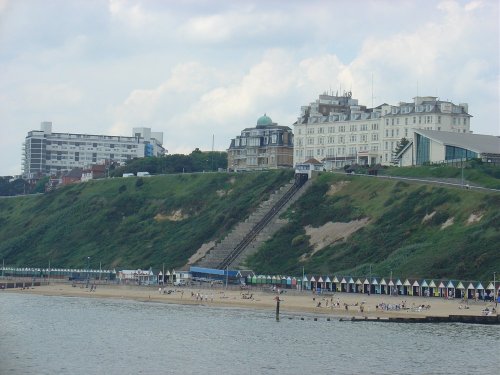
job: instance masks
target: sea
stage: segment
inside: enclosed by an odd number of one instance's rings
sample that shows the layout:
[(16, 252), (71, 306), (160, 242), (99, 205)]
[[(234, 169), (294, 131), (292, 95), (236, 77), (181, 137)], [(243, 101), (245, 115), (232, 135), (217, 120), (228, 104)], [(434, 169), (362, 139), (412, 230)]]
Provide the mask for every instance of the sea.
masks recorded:
[(150, 375), (171, 374), (386, 374), (500, 374), (500, 326), (472, 325), (459, 323), (413, 324), (340, 321), (332, 316), (329, 322), (326, 316), (280, 314), (280, 322), (276, 321), (274, 311), (260, 311), (235, 308), (216, 308), (200, 305), (190, 306), (112, 299), (48, 296), (0, 292), (0, 374), (110, 374), (146, 374)]

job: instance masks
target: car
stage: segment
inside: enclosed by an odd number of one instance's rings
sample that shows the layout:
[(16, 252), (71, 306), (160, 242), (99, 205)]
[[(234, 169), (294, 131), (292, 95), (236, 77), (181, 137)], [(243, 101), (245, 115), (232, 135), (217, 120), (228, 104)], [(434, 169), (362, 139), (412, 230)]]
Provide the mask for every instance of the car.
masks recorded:
[(175, 286), (184, 286), (186, 285), (186, 281), (184, 280), (180, 280), (176, 281), (172, 284)]

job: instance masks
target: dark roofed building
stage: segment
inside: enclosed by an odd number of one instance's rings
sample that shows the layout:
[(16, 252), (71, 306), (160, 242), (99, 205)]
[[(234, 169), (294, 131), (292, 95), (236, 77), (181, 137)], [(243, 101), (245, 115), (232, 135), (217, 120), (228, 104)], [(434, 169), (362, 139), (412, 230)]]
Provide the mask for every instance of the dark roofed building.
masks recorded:
[(265, 114), (258, 119), (255, 127), (244, 128), (240, 135), (232, 139), (228, 151), (228, 170), (233, 171), (240, 171), (259, 170), (283, 168), (291, 168), (293, 165), (293, 138), (292, 129), (287, 126), (282, 126), (274, 123), (270, 117)]

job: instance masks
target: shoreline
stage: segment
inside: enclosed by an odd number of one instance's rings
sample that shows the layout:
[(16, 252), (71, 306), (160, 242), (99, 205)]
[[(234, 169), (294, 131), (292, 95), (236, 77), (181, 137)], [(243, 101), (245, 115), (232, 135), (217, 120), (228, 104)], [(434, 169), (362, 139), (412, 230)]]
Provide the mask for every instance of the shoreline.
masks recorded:
[[(280, 316), (287, 319), (289, 315), (300, 317), (301, 313), (313, 317), (360, 321), (396, 321), (407, 320), (412, 322), (429, 320), (442, 321), (453, 316), (463, 316), (465, 320), (490, 321), (499, 321), (498, 313), (485, 316), (483, 310), (487, 308), (490, 312), (495, 306), (495, 302), (471, 301), (464, 305), (460, 300), (451, 300), (434, 297), (421, 297), (353, 294), (347, 293), (336, 293), (332, 295), (314, 295), (310, 292), (286, 291), (280, 295)], [(250, 310), (258, 310), (275, 311), (277, 294), (273, 292), (253, 289), (245, 290), (237, 290), (218, 288), (172, 287), (167, 286), (159, 293), (158, 287), (119, 285), (97, 285), (95, 291), (81, 286), (74, 287), (70, 284), (63, 283), (23, 288), (3, 289), (0, 293), (31, 294), (45, 296), (77, 297), (132, 300), (136, 301), (183, 305), (196, 305), (208, 307), (232, 307)]]

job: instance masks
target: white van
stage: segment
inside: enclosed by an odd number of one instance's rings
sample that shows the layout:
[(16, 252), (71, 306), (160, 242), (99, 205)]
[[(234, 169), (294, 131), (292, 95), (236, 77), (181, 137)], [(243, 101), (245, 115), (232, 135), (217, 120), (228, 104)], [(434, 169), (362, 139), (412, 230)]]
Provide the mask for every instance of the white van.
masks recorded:
[(137, 177), (146, 177), (151, 176), (149, 172), (137, 172)]

